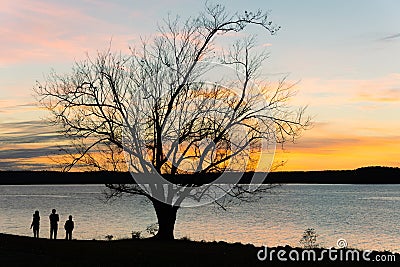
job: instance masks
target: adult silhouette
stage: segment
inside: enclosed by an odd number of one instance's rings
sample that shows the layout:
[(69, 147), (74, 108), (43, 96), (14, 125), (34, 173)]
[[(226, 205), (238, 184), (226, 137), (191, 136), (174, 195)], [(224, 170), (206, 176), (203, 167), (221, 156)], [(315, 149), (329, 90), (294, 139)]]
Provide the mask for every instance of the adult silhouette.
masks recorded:
[(72, 240), (72, 232), (74, 228), (74, 221), (72, 219), (72, 215), (69, 215), (69, 219), (65, 222), (64, 228), (66, 232), (66, 240)]
[(33, 229), (33, 234), (35, 238), (39, 238), (39, 234), (40, 220), (39, 212), (37, 209), (33, 215), (32, 223), (31, 224), (30, 229)]
[(56, 209), (52, 209), (52, 212), (49, 217), (50, 221), (50, 239), (52, 239), (54, 233), (54, 239), (57, 239), (58, 223), (59, 219), (59, 215), (57, 214), (56, 213)]

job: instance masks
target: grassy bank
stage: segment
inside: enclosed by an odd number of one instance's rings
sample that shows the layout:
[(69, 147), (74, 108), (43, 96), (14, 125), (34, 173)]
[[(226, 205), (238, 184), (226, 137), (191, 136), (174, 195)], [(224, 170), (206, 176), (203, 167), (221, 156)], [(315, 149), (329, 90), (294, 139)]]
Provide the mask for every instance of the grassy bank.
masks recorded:
[[(326, 258), (324, 262), (281, 262), (275, 257), (273, 261), (258, 261), (257, 254), (261, 248), (252, 245), (230, 244), (223, 242), (199, 242), (178, 240), (166, 242), (154, 240), (125, 240), (107, 241), (75, 240), (71, 241), (61, 240), (36, 239), (29, 237), (24, 237), (5, 234), (0, 234), (0, 266), (291, 266), (295, 265), (318, 266), (362, 266), (371, 265), (378, 266), (377, 262), (353, 261), (349, 262), (339, 261), (333, 262)], [(382, 264), (382, 261), (378, 265), (398, 266), (400, 259), (400, 254), (393, 254), (396, 258), (396, 262)], [(287, 247), (267, 248), (268, 252), (273, 249), (286, 251), (286, 258), (293, 248)], [(377, 255), (388, 255), (388, 253), (378, 252), (372, 252), (369, 257), (374, 260)], [(303, 249), (296, 248), (300, 256)]]

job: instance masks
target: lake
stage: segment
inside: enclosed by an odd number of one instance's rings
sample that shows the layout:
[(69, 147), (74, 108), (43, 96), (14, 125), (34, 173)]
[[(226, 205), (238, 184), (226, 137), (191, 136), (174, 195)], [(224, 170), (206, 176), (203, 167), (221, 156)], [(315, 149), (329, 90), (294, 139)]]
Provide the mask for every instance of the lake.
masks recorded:
[[(260, 200), (249, 203), (245, 202), (230, 207), (225, 211), (212, 205), (190, 208), (181, 208), (178, 212), (175, 234), (177, 238), (186, 236), (194, 240), (237, 242), (271, 246), (286, 245), (299, 246), (299, 241), (305, 228), (314, 228), (318, 235), (317, 242), (326, 247), (334, 247), (338, 238), (345, 238), (350, 247), (365, 249), (400, 251), (400, 233), (399, 229), (400, 213), (400, 185), (297, 185), (283, 185), (273, 189)], [(31, 236), (32, 232), (29, 228), (34, 210), (39, 210), (41, 218), (40, 236), (48, 238), (49, 234), (49, 221), (48, 216), (54, 207), (60, 215), (59, 239), (64, 237), (63, 225), (69, 214), (73, 215), (76, 227), (72, 238), (83, 239), (105, 239), (105, 235), (113, 235), (114, 239), (131, 237), (131, 231), (141, 231), (146, 236), (146, 227), (157, 221), (151, 203), (142, 197), (124, 197), (111, 202), (104, 202), (103, 185), (31, 185), (29, 186), (0, 186), (0, 232), (21, 235)]]

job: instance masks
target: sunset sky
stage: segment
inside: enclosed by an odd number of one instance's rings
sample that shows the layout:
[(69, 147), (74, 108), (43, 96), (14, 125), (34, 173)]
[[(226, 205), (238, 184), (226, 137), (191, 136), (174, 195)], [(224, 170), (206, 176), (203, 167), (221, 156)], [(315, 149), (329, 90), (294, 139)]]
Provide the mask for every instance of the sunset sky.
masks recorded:
[[(259, 9), (270, 10), (272, 19), (283, 28), (274, 37), (260, 32), (259, 39), (271, 54), (263, 70), (272, 83), (287, 75), (290, 81), (297, 82), (296, 89), (298, 93), (291, 105), (308, 105), (308, 112), (313, 118), (314, 126), (293, 144), (288, 144), (284, 153), (278, 152), (276, 161), (288, 161), (280, 170), (307, 170), (352, 169), (364, 166), (378, 165), (400, 167), (400, 15), (400, 2), (396, 0), (343, 0), (329, 1), (309, 0), (235, 1), (218, 1), (232, 11), (244, 12)], [(142, 36), (154, 34), (158, 23), (169, 14), (178, 14), (184, 17), (197, 14), (204, 6), (203, 1), (163, 1), (149, 0), (145, 1), (47, 0), (1, 0), (0, 8), (0, 170), (30, 169), (35, 170), (48, 169), (49, 156), (58, 150), (57, 144), (62, 144), (62, 139), (41, 120), (47, 114), (36, 107), (32, 89), (36, 80), (40, 80), (53, 69), (60, 73), (68, 72), (73, 62), (85, 57), (85, 53), (92, 53), (107, 48), (112, 38), (113, 49), (128, 52), (128, 47), (137, 44)]]

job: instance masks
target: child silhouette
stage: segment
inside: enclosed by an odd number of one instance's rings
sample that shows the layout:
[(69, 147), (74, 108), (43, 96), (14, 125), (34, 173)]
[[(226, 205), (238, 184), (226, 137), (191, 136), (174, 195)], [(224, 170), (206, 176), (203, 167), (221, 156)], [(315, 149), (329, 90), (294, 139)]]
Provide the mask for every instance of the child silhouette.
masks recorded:
[(66, 240), (72, 240), (72, 232), (74, 228), (74, 222), (72, 220), (72, 215), (69, 215), (69, 219), (65, 222), (64, 228), (66, 232)]
[(33, 229), (33, 233), (35, 238), (39, 238), (39, 234), (40, 220), (39, 212), (37, 209), (33, 215), (32, 223), (31, 224), (30, 229), (34, 228)]

